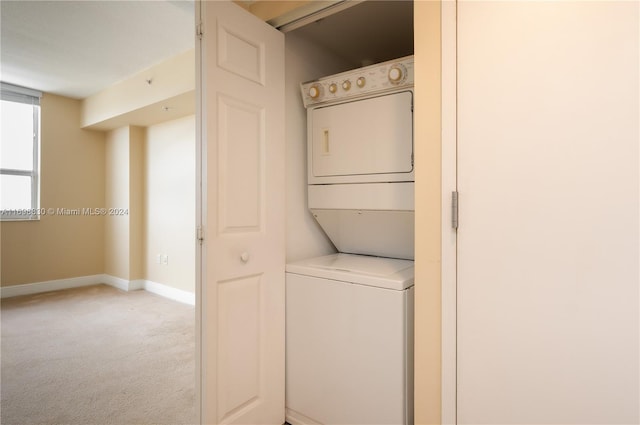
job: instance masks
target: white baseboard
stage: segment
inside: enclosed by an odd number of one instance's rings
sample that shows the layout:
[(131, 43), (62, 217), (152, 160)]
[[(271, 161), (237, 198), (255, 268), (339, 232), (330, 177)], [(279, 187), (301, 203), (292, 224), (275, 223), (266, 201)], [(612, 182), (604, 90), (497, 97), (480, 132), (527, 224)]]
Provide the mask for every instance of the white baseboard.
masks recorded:
[(139, 280), (135, 280), (129, 281), (128, 286), (128, 290), (130, 291), (137, 290), (141, 290), (145, 289), (145, 283), (146, 281), (142, 279), (137, 279)]
[(195, 305), (195, 293), (190, 292), (182, 290), (162, 284), (146, 280), (144, 282), (144, 288), (145, 290), (170, 299), (191, 305)]
[(64, 279), (60, 279), (20, 285), (7, 286), (0, 288), (0, 298), (6, 298), (60, 290), (93, 285), (104, 283), (104, 274), (99, 274), (95, 275), (86, 276)]
[(133, 289), (130, 286), (131, 281), (125, 279), (110, 275), (104, 273), (102, 283), (112, 286), (116, 288), (125, 291), (129, 291)]
[(106, 284), (124, 291), (144, 290), (173, 300), (191, 305), (195, 305), (195, 293), (193, 293), (168, 286), (163, 284), (141, 279), (132, 281), (105, 274), (94, 275), (72, 278), (47, 281), (27, 284), (8, 286), (0, 288), (0, 298), (6, 298), (24, 295), (28, 295), (40, 293), (100, 284)]

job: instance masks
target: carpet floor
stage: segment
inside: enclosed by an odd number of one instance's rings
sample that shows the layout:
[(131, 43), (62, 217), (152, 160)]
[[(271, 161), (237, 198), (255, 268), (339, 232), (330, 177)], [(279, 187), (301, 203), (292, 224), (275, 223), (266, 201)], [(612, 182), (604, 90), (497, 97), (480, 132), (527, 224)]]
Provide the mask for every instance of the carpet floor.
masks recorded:
[(1, 301), (0, 421), (3, 425), (66, 424), (98, 425), (107, 424), (127, 425), (138, 424), (191, 424), (196, 422), (195, 395), (195, 308), (143, 291), (124, 292), (106, 285), (93, 286), (5, 299)]

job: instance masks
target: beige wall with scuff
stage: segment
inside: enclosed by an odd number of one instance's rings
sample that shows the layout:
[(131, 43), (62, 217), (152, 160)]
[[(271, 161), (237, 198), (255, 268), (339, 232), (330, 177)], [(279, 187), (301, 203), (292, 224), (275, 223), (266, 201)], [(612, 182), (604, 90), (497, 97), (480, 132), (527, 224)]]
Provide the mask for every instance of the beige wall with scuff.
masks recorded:
[(441, 39), (441, 4), (437, 1), (415, 1), (414, 5), (415, 97), (414, 135), (416, 172), (415, 215), (415, 418), (415, 424), (441, 424), (441, 265)]
[[(195, 165), (196, 161), (195, 128), (195, 115), (152, 126), (147, 129), (144, 150), (145, 163), (144, 172), (145, 189), (144, 202), (145, 219), (144, 242), (144, 262), (145, 279), (189, 292), (195, 292), (195, 270), (196, 186)], [(158, 255), (167, 255), (167, 264), (157, 262)]]
[(41, 208), (53, 209), (55, 213), (41, 216), (40, 221), (16, 222), (1, 222), (1, 285), (5, 286), (100, 274), (104, 272), (104, 218), (100, 216), (57, 214), (58, 209), (101, 208), (105, 206), (105, 192), (104, 133), (80, 129), (81, 101), (44, 93), (41, 102)]

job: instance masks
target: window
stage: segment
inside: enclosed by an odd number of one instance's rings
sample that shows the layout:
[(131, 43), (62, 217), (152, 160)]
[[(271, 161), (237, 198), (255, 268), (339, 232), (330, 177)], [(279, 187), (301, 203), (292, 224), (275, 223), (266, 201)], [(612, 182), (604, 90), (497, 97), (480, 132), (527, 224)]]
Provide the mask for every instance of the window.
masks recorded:
[(39, 216), (39, 159), (40, 101), (41, 93), (33, 90), (7, 84), (1, 82), (0, 91), (0, 220), (37, 220)]

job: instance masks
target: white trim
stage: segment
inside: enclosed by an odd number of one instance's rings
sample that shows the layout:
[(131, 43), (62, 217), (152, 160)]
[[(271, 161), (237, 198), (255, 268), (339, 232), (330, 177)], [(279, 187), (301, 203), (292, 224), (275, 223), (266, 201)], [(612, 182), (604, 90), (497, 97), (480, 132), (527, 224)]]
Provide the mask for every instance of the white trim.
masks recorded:
[[(204, 413), (204, 381), (207, 371), (202, 363), (203, 315), (202, 309), (204, 258), (205, 253), (203, 245), (206, 228), (205, 224), (206, 210), (204, 206), (206, 202), (207, 181), (206, 172), (206, 145), (203, 141), (206, 136), (206, 129), (203, 123), (204, 114), (203, 103), (204, 94), (206, 90), (206, 83), (202, 76), (203, 51), (206, 45), (202, 37), (196, 37), (196, 81), (196, 155), (195, 159), (196, 171), (195, 187), (196, 199), (196, 232), (200, 241), (196, 243), (195, 274), (195, 297), (197, 301), (195, 305), (195, 397), (196, 423), (201, 424)], [(196, 25), (203, 25), (203, 6), (201, 0), (196, 0)]]
[(441, 424), (457, 424), (457, 265), (456, 254), (457, 234), (451, 225), (451, 200), (452, 192), (457, 190), (457, 9), (456, 1), (441, 1), (442, 95), (441, 105), (442, 113), (442, 145), (441, 168), (442, 183), (441, 276), (442, 329), (441, 350)]
[[(32, 166), (30, 170), (0, 168), (0, 175), (5, 175), (29, 177), (31, 183), (30, 204), (28, 209), (20, 209), (16, 210), (8, 209), (4, 209), (0, 211), (0, 221), (36, 221), (40, 219), (40, 214), (43, 213), (40, 209), (40, 173), (41, 169), (40, 164), (40, 129), (41, 125), (40, 114), (39, 97), (34, 97), (16, 93), (7, 89), (5, 83), (1, 83), (1, 90), (0, 97), (2, 101), (24, 103), (32, 106), (33, 133), (31, 138), (33, 151)], [(27, 100), (21, 99), (26, 96)]]
[(109, 275), (104, 275), (104, 283), (122, 290), (126, 291), (145, 290), (172, 300), (191, 305), (195, 305), (195, 293), (182, 290), (164, 284), (142, 279), (128, 281), (128, 280)]
[(145, 283), (146, 281), (142, 279), (136, 279), (138, 280), (133, 280), (129, 281), (128, 286), (128, 291), (143, 290), (145, 289)]
[(65, 279), (60, 279), (19, 285), (7, 286), (0, 288), (0, 298), (7, 298), (60, 290), (94, 285), (104, 283), (104, 279), (105, 275), (100, 274), (96, 275), (85, 276)]
[(2, 82), (0, 82), (0, 99), (10, 101), (29, 104), (35, 105), (39, 105), (43, 92), (32, 89)]
[(53, 280), (19, 285), (7, 286), (0, 288), (0, 297), (4, 298), (48, 292), (100, 284), (105, 284), (124, 291), (144, 290), (179, 302), (191, 305), (195, 305), (195, 293), (182, 290), (166, 285), (142, 279), (130, 281), (107, 274), (99, 274), (94, 275), (63, 279)]
[(144, 280), (144, 290), (179, 302), (195, 306), (195, 293), (186, 291), (166, 285), (146, 280)]
[(5, 92), (13, 92), (22, 95), (40, 98), (42, 97), (42, 92), (37, 90), (33, 89), (4, 82), (0, 82), (0, 91)]
[(105, 274), (103, 276), (103, 283), (121, 290), (125, 291), (129, 291), (134, 289), (131, 285), (131, 281), (111, 275)]

